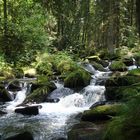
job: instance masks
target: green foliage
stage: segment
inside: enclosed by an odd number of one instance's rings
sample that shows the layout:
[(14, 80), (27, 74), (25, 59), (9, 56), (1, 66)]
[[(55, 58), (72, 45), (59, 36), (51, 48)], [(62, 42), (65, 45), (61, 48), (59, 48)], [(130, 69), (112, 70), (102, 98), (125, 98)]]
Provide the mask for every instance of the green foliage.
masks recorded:
[(133, 140), (131, 139), (139, 140), (140, 138), (139, 131), (140, 133), (140, 118), (139, 120), (140, 113), (139, 108), (140, 110), (140, 103), (139, 105), (140, 100), (140, 96), (137, 96), (137, 97), (130, 101), (123, 107), (121, 108), (121, 112), (120, 116), (117, 117), (113, 119), (113, 120), (108, 127), (108, 128), (105, 135), (105, 140), (127, 140)]
[[(44, 48), (50, 45), (55, 36), (53, 33), (48, 30), (48, 25), (51, 29), (55, 23), (55, 21), (52, 15), (48, 13), (47, 13), (40, 3), (35, 2), (32, 0), (23, 1), (21, 0), (15, 0), (14, 2), (12, 1), (7, 1), (8, 9), (7, 7), (8, 12), (7, 21), (7, 30), (6, 41), (4, 35), (0, 38), (1, 46), (6, 58), (10, 63), (12, 62), (17, 63), (21, 65), (27, 65), (31, 63), (34, 60), (36, 52), (39, 51), (44, 50)], [(2, 26), (4, 26), (4, 18), (2, 18)], [(52, 22), (53, 20), (53, 24), (50, 26), (50, 22)]]
[(128, 71), (128, 75), (139, 76), (140, 76), (140, 68), (136, 69), (135, 69)]
[(109, 68), (113, 71), (126, 71), (127, 69), (126, 65), (120, 60), (121, 61), (113, 61)]
[(55, 54), (54, 53), (54, 57), (53, 55), (55, 61), (54, 62), (54, 66), (55, 66), (57, 71), (61, 73), (62, 76), (67, 76), (65, 75), (77, 69), (78, 65), (77, 67), (76, 61), (75, 63), (72, 57), (72, 56), (65, 52), (59, 52)]

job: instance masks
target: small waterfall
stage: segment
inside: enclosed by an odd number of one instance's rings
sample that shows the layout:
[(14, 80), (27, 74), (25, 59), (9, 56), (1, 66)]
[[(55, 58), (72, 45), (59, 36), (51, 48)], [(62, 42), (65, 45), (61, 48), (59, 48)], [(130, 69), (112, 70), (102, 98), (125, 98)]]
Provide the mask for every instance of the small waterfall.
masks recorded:
[[(74, 124), (78, 122), (78, 119), (74, 116), (77, 116), (77, 114), (89, 109), (92, 105), (99, 101), (104, 101), (105, 99), (104, 95), (105, 87), (103, 86), (97, 85), (97, 81), (100, 79), (101, 80), (107, 79), (110, 73), (111, 72), (103, 72), (97, 71), (92, 67), (93, 66), (88, 64), (87, 66), (87, 70), (94, 75), (92, 75), (92, 79), (90, 84), (86, 87), (84, 87), (82, 91), (78, 93), (74, 93), (74, 91), (68, 88), (65, 88), (62, 83), (58, 81), (54, 81), (57, 87), (57, 89), (52, 92), (49, 96), (49, 98), (59, 98), (60, 100), (59, 102), (55, 103), (43, 103), (37, 104), (42, 106), (43, 107), (39, 109), (39, 115), (35, 116), (29, 116), (31, 117), (24, 116), (17, 114), (11, 113), (7, 114), (10, 116), (5, 116), (1, 118), (0, 123), (0, 135), (1, 133), (3, 139), (7, 136), (8, 136), (12, 133), (16, 133), (24, 131), (22, 130), (26, 130), (30, 131), (33, 135), (35, 140), (50, 140), (62, 137), (67, 138), (66, 134), (69, 128)], [(20, 104), (24, 101), (28, 92), (28, 87), (31, 87), (27, 84), (25, 84), (22, 89), (22, 90), (17, 92), (15, 99), (7, 104), (7, 111), (12, 110), (13, 110)], [(3, 122), (8, 122), (6, 123)]]
[(140, 65), (139, 67), (136, 63), (136, 61), (133, 57), (132, 59), (133, 61), (133, 65), (131, 66), (126, 67), (129, 69), (127, 70), (131, 70), (135, 69), (140, 68)]
[(92, 74), (95, 74), (96, 70), (95, 69), (91, 64), (87, 63), (86, 63), (82, 65), (85, 70)]
[(84, 96), (78, 93), (76, 93), (71, 95), (64, 97), (66, 98), (61, 98), (60, 102), (59, 103), (63, 105), (65, 107), (84, 107), (85, 103), (85, 101)]
[[(23, 84), (22, 82), (22, 86), (23, 86), (21, 91), (17, 91), (16, 94), (16, 96), (14, 100), (10, 102), (7, 103), (7, 105), (6, 110), (10, 112), (14, 111), (15, 107), (23, 103), (23, 102), (26, 98), (26, 94), (28, 91), (29, 90), (30, 92), (31, 85), (27, 86), (29, 85), (26, 83)], [(12, 95), (16, 93), (10, 91), (8, 92), (12, 94)]]
[(82, 94), (85, 100), (85, 106), (89, 107), (96, 103), (96, 102), (101, 101), (105, 101), (104, 90), (105, 92), (105, 87), (104, 86), (100, 86), (90, 85), (86, 87), (85, 87), (82, 92)]

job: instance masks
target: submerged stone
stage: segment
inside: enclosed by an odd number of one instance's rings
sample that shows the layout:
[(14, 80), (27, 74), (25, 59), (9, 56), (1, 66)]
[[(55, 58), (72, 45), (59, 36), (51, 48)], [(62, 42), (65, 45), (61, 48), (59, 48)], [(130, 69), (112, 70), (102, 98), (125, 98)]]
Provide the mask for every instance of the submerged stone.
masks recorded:
[(19, 108), (15, 109), (15, 112), (18, 113), (25, 115), (38, 115), (39, 113), (39, 108), (42, 106), (37, 105), (35, 106), (28, 106), (23, 108)]
[(81, 123), (74, 125), (70, 131), (68, 133), (68, 140), (101, 140), (103, 137), (103, 133), (106, 126), (105, 124), (96, 125), (90, 122), (81, 122)]
[(17, 135), (4, 139), (7, 140), (34, 140), (34, 139), (31, 133), (29, 132), (24, 132), (20, 134), (17, 134)]

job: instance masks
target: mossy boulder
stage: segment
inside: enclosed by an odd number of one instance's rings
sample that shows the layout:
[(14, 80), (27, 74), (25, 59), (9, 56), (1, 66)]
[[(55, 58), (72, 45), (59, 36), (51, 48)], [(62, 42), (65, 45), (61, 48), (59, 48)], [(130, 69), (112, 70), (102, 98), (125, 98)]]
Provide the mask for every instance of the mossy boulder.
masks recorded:
[(104, 124), (96, 125), (90, 122), (81, 122), (78, 124), (74, 125), (70, 131), (68, 133), (68, 140), (102, 140), (105, 129), (106, 128), (106, 124)]
[(94, 61), (91, 62), (91, 63), (93, 67), (97, 70), (101, 71), (105, 71), (104, 67), (100, 64)]
[(109, 87), (111, 88), (108, 87), (105, 92), (105, 96), (108, 101), (128, 101), (129, 99), (133, 99), (132, 98), (137, 96), (138, 94), (139, 96), (140, 88), (136, 86), (137, 87), (133, 86), (135, 87)]
[(105, 94), (106, 99), (109, 100), (113, 100), (117, 101), (122, 100), (126, 100), (130, 98), (130, 97), (134, 97), (139, 94), (140, 88), (139, 89), (140, 83), (140, 78), (139, 76), (125, 75), (126, 76), (115, 77), (108, 79), (105, 84), (106, 89)]
[(93, 122), (98, 121), (103, 121), (111, 119), (114, 115), (115, 117), (119, 111), (119, 110), (121, 106), (120, 104), (108, 104), (104, 105), (98, 106), (90, 110), (85, 111), (83, 114), (81, 118), (82, 121), (89, 121)]
[(127, 70), (127, 66), (120, 60), (116, 61), (113, 61), (111, 65), (109, 67), (111, 71), (121, 71), (122, 72)]
[(78, 67), (76, 63), (71, 60), (62, 60), (58, 63), (60, 64), (57, 64), (57, 70), (60, 74), (64, 76), (68, 74), (67, 73), (71, 72), (77, 69), (77, 67)]
[(105, 86), (106, 87), (112, 87), (115, 86), (113, 87), (123, 86), (127, 86), (135, 84), (140, 82), (140, 77), (136, 76), (126, 75), (122, 76), (116, 77), (112, 77), (106, 81)]
[(55, 91), (56, 87), (54, 83), (49, 81), (50, 80), (42, 80), (43, 78), (39, 78), (41, 79), (40, 81), (38, 78), (38, 82), (34, 83), (32, 83), (31, 92), (27, 97), (25, 103), (30, 102), (35, 102), (39, 103), (41, 102), (45, 102), (46, 98), (50, 92), (51, 93), (54, 89)]
[(3, 84), (0, 84), (0, 101), (4, 102), (11, 101), (14, 99), (10, 94), (5, 88)]
[(78, 69), (68, 74), (68, 75), (64, 80), (64, 85), (65, 87), (74, 88), (81, 88), (86, 86), (90, 83), (91, 77), (91, 75), (85, 70), (81, 68), (78, 68)]
[(126, 75), (139, 76), (140, 78), (140, 68), (136, 68), (138, 69), (134, 69), (127, 72), (129, 73)]

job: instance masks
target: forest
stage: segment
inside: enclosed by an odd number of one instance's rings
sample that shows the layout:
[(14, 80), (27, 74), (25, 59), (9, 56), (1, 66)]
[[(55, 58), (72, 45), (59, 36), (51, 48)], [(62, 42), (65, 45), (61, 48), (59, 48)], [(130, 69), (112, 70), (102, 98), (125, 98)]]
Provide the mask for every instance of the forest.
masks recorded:
[(140, 140), (140, 77), (140, 0), (0, 0), (0, 140), (94, 140)]

